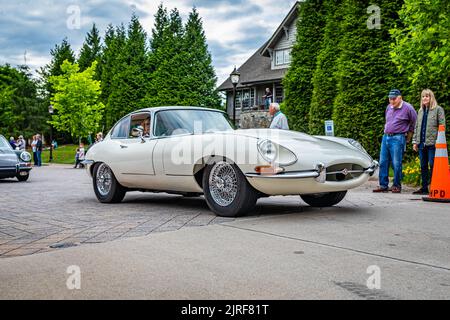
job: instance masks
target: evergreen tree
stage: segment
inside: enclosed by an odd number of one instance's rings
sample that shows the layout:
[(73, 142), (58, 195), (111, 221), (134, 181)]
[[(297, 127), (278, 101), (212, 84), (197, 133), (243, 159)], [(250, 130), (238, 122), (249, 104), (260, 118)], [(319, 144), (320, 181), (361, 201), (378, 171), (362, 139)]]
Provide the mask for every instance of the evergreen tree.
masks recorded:
[(325, 18), (324, 37), (317, 59), (317, 65), (312, 78), (313, 92), (309, 117), (309, 133), (316, 135), (324, 135), (324, 124), (326, 120), (332, 120), (333, 104), (337, 91), (335, 72), (336, 72), (336, 61), (339, 55), (339, 43), (341, 35), (339, 28), (342, 21), (342, 14), (340, 10), (343, 0), (325, 0), (324, 3), (326, 14)]
[(113, 60), (114, 64), (111, 75), (110, 84), (110, 95), (109, 93), (106, 109), (106, 124), (109, 129), (119, 118), (132, 111), (143, 108), (147, 106), (143, 100), (147, 92), (147, 85), (149, 77), (147, 65), (147, 36), (141, 25), (137, 16), (133, 15), (129, 24), (127, 33), (123, 27), (117, 28), (112, 43), (112, 48), (116, 49), (118, 53)]
[(292, 51), (292, 59), (290, 67), (283, 81), (283, 85), (285, 89), (285, 103), (284, 110), (289, 120), (290, 126), (295, 130), (305, 132), (309, 132), (309, 117), (313, 88), (312, 79), (317, 63), (317, 55), (322, 43), (325, 14), (324, 6), (322, 0), (307, 0), (299, 4), (299, 18), (297, 22), (297, 39)]
[(55, 48), (50, 51), (52, 58), (51, 62), (39, 70), (43, 87), (42, 89), (47, 92), (47, 100), (50, 95), (54, 93), (52, 90), (52, 86), (49, 81), (50, 76), (57, 76), (62, 74), (61, 67), (62, 63), (66, 60), (72, 63), (76, 62), (75, 61), (75, 56), (73, 51), (68, 41), (65, 37), (60, 45), (55, 45)]
[(151, 76), (147, 95), (145, 100), (148, 106), (178, 105), (182, 104), (184, 94), (179, 80), (186, 76), (185, 64), (187, 52), (183, 52), (184, 48), (184, 30), (182, 20), (178, 10), (176, 8), (171, 11), (169, 18), (169, 22), (166, 27), (162, 32), (162, 41), (154, 48), (151, 59), (154, 70)]
[(344, 19), (342, 25), (343, 35), (339, 45), (340, 55), (337, 61), (337, 77), (338, 93), (334, 103), (333, 119), (336, 127), (335, 131), (337, 135), (359, 140), (369, 153), (373, 156), (378, 155), (380, 148), (380, 142), (385, 122), (385, 111), (388, 104), (387, 95), (390, 89), (395, 88), (403, 89), (405, 81), (398, 73), (389, 56), (389, 48), (391, 40), (389, 31), (398, 19), (397, 9), (401, 7), (403, 0), (382, 0), (378, 1), (381, 17), (381, 23), (379, 28), (369, 28), (368, 21), (370, 14), (366, 13), (371, 4), (370, 0), (344, 0), (343, 11)]
[(128, 102), (121, 99), (120, 91), (121, 89), (121, 78), (119, 74), (124, 70), (126, 66), (125, 62), (126, 52), (124, 52), (126, 43), (126, 33), (123, 24), (115, 28), (110, 25), (107, 30), (105, 36), (105, 45), (101, 59), (100, 69), (102, 93), (101, 100), (105, 105), (104, 124), (103, 130), (106, 131), (110, 129), (115, 122), (119, 119), (123, 108)]
[(78, 62), (81, 72), (91, 66), (94, 61), (99, 61), (101, 54), (101, 39), (99, 35), (99, 32), (94, 22), (91, 31), (87, 35), (84, 43), (80, 51)]
[(182, 53), (185, 59), (183, 66), (184, 77), (182, 79), (182, 86), (179, 90), (184, 93), (180, 102), (183, 105), (210, 107), (216, 108), (220, 107), (220, 99), (216, 90), (216, 84), (217, 80), (214, 69), (212, 65), (212, 61), (211, 54), (209, 53), (202, 22), (196, 9), (194, 7), (190, 14), (185, 28), (184, 43), (185, 48)]

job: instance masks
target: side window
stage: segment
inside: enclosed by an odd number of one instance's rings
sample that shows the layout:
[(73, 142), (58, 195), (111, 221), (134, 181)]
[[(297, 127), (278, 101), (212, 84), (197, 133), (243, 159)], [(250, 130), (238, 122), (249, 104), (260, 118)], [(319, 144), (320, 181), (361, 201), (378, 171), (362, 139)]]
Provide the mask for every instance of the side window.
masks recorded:
[(144, 113), (140, 114), (136, 114), (131, 116), (131, 122), (130, 129), (128, 135), (128, 137), (132, 139), (134, 138), (138, 138), (139, 137), (138, 133), (133, 129), (138, 129), (142, 130), (143, 134), (143, 137), (150, 137), (150, 114), (148, 113)]
[(111, 134), (111, 138), (114, 139), (124, 139), (128, 137), (129, 128), (129, 124), (130, 118), (128, 117), (126, 117), (116, 124)]

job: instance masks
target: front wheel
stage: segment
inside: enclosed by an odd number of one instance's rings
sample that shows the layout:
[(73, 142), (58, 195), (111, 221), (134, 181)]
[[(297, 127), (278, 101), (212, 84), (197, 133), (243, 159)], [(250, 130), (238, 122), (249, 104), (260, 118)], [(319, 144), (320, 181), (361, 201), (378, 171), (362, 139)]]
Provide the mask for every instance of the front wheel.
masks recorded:
[(347, 192), (348, 191), (343, 191), (339, 192), (336, 192), (324, 193), (305, 195), (300, 195), (301, 198), (308, 204), (313, 207), (328, 207), (333, 206), (337, 204), (343, 200)]
[(93, 185), (96, 196), (99, 201), (103, 203), (118, 203), (122, 201), (126, 193), (126, 188), (119, 184), (112, 171), (110, 167), (104, 163), (99, 163), (95, 165), (93, 173)]
[(258, 193), (247, 181), (245, 177), (236, 165), (225, 161), (219, 161), (207, 166), (204, 172), (203, 179), (203, 186), (205, 198), (210, 209), (219, 216), (226, 217), (236, 217), (244, 214), (252, 210), (255, 206), (258, 197)]

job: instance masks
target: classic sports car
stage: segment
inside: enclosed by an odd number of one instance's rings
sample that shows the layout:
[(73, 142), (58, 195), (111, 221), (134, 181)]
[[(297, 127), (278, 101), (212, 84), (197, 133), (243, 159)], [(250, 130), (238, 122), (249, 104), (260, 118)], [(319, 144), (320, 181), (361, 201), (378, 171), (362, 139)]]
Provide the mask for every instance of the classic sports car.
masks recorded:
[(20, 181), (26, 181), (29, 177), (29, 173), (31, 169), (31, 156), (27, 151), (14, 150), (4, 136), (0, 135), (0, 179), (7, 178), (11, 178), (16, 177)]
[(378, 163), (372, 159), (358, 142), (350, 139), (309, 135), (292, 131), (262, 129), (234, 130), (226, 114), (218, 110), (193, 107), (160, 107), (136, 111), (119, 120), (102, 142), (96, 144), (89, 149), (84, 162), (93, 182), (94, 192), (101, 203), (116, 203), (122, 201), (127, 191), (139, 191), (162, 192), (194, 196), (203, 194), (210, 209), (218, 215), (229, 217), (239, 216), (253, 209), (258, 198), (277, 195), (299, 195), (308, 205), (321, 207), (335, 205), (345, 197), (347, 190), (364, 184), (378, 167)]

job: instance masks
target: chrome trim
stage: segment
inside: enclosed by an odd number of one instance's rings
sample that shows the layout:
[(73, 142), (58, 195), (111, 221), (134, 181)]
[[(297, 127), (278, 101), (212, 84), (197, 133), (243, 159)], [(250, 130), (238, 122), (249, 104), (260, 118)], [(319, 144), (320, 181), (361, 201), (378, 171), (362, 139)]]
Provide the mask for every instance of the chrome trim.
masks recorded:
[(249, 178), (259, 178), (280, 179), (296, 179), (311, 178), (315, 178), (319, 177), (319, 172), (315, 171), (304, 171), (302, 172), (288, 172), (277, 174), (269, 175), (271, 174), (263, 174), (263, 175), (256, 173), (246, 173), (245, 176)]
[(81, 161), (81, 164), (86, 165), (90, 165), (94, 164), (94, 161), (92, 160), (85, 160)]
[(374, 160), (372, 163), (371, 167), (367, 168), (369, 169), (364, 170), (364, 173), (371, 175), (373, 175), (376, 170), (379, 166), (379, 163), (378, 162)]

